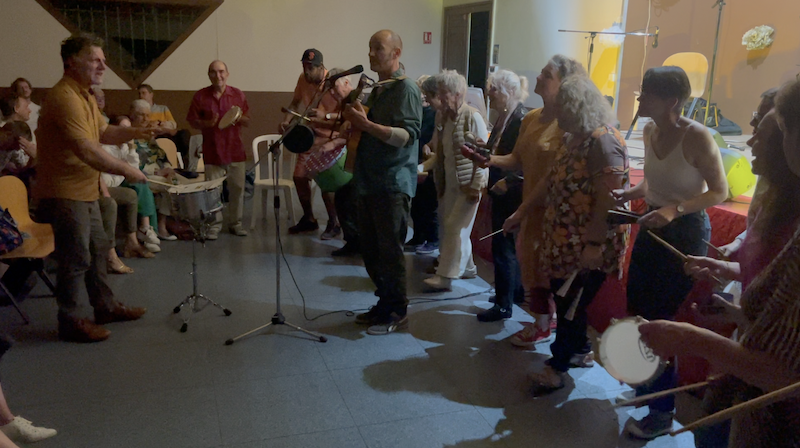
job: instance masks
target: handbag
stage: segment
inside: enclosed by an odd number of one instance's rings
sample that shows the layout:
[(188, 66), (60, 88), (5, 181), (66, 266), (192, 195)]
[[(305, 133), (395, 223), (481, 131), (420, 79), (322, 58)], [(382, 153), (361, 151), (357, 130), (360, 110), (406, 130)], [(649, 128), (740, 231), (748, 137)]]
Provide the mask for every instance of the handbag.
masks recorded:
[(7, 210), (0, 207), (0, 255), (3, 255), (12, 251), (23, 244), (23, 236), (17, 225), (15, 220)]

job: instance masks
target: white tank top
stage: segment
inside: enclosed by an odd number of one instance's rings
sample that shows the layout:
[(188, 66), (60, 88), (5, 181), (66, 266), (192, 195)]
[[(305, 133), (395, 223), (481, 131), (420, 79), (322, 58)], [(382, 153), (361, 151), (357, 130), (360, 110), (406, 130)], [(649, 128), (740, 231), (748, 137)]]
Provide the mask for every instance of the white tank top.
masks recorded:
[(660, 207), (679, 204), (696, 197), (707, 191), (707, 185), (699, 170), (690, 164), (684, 156), (683, 145), (683, 139), (663, 160), (659, 159), (652, 147), (651, 139), (652, 133), (644, 137), (645, 152), (644, 177), (647, 181), (648, 189), (645, 198), (647, 204), (653, 207)]

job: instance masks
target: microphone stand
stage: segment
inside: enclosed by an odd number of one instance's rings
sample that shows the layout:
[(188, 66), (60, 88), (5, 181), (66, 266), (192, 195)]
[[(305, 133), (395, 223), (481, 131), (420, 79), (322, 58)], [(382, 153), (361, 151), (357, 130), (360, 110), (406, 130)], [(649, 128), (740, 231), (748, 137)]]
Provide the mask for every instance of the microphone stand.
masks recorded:
[[(290, 126), (269, 148), (269, 152), (271, 157), (273, 171), (273, 201), (275, 220), (275, 251), (276, 273), (276, 311), (269, 322), (235, 337), (226, 340), (224, 345), (231, 345), (237, 341), (272, 325), (284, 325), (313, 337), (320, 342), (327, 342), (327, 338), (321, 334), (305, 329), (286, 321), (281, 309), (281, 267), (282, 245), (280, 238), (280, 197), (278, 193), (278, 184), (280, 177), (280, 165), (278, 162), (281, 152), (281, 146), (285, 137), (291, 130), (294, 126)], [(307, 113), (317, 96), (317, 94), (301, 116), (306, 117)], [(263, 162), (264, 158), (259, 157), (259, 160), (255, 161), (253, 169)], [(323, 96), (330, 87), (324, 89), (320, 92)], [(297, 124), (302, 120), (299, 118)]]
[[(589, 49), (587, 69), (587, 73), (591, 76), (591, 68), (594, 49), (594, 41), (597, 35), (611, 35), (634, 36), (639, 36), (652, 37), (657, 36), (658, 33), (649, 33), (645, 29), (643, 33), (638, 31), (628, 32), (617, 32), (595, 31), (573, 30), (567, 30), (559, 29), (558, 32), (573, 33), (589, 34)], [(654, 48), (656, 45), (654, 41)]]
[(722, 17), (723, 9), (726, 4), (724, 0), (717, 0), (713, 7), (719, 6), (717, 26), (716, 29), (715, 40), (712, 57), (712, 61), (709, 78), (708, 92), (706, 102), (706, 111), (703, 124), (708, 127), (708, 119), (711, 106), (711, 100), (713, 88), (716, 63), (720, 32), (721, 21)]

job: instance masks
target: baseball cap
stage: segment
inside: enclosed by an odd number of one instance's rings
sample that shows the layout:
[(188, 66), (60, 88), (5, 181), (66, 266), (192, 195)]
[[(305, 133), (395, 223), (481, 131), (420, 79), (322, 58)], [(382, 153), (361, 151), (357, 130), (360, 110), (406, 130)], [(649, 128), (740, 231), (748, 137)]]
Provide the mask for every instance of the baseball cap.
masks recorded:
[(321, 52), (316, 49), (312, 48), (306, 50), (303, 54), (301, 62), (305, 63), (309, 63), (315, 66), (319, 66), (323, 64), (323, 56)]

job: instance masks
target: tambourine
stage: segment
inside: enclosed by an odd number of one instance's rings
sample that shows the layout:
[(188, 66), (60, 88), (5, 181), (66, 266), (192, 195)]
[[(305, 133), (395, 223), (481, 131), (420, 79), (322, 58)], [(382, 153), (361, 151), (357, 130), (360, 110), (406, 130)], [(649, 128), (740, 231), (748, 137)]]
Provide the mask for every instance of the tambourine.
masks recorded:
[(242, 109), (238, 106), (232, 106), (225, 114), (220, 120), (218, 126), (219, 129), (224, 129), (230, 126), (235, 124), (241, 118), (243, 114)]
[(599, 355), (601, 363), (612, 377), (634, 387), (647, 383), (656, 378), (663, 372), (665, 365), (659, 356), (655, 355), (651, 349), (645, 345), (640, 336), (639, 326), (649, 321), (640, 317), (628, 317), (621, 319), (612, 319), (611, 324), (600, 338)]

